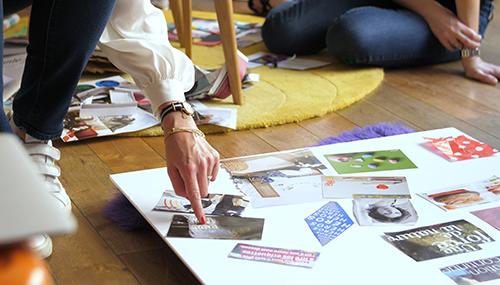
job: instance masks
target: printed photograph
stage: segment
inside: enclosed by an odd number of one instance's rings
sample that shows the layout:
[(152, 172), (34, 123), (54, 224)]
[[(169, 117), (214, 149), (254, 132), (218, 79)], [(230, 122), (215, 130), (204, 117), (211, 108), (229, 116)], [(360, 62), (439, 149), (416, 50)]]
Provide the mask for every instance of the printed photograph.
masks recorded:
[(343, 198), (350, 198), (361, 195), (378, 196), (398, 196), (401, 198), (410, 198), (410, 194), (406, 177), (396, 176), (389, 177), (387, 176), (383, 177), (363, 176), (323, 176), (322, 181), (322, 187), (323, 197), (328, 199)]
[(423, 198), (444, 210), (448, 211), (479, 204), (487, 203), (500, 200), (500, 178), (496, 176), (493, 176), (488, 179), (446, 188), (427, 193), (419, 193)]
[(264, 223), (264, 219), (254, 218), (246, 218), (226, 216), (206, 216), (207, 219), (206, 224), (199, 224), (197, 218), (193, 215), (174, 215), (173, 219), (166, 237), (196, 238), (197, 239), (221, 239), (244, 240), (261, 240)]
[(423, 261), (448, 256), (477, 251), (482, 249), (480, 245), (486, 243), (494, 242), (495, 240), (478, 227), (464, 220), (457, 220), (450, 222), (426, 226), (399, 232), (387, 232), (382, 236), (385, 240), (416, 261)]
[[(209, 46), (213, 46), (218, 45), (222, 43), (220, 36), (220, 33), (217, 20), (212, 19), (192, 18), (192, 26), (193, 30), (192, 32), (193, 44), (198, 45)], [(236, 37), (239, 38), (245, 35), (245, 33), (252, 31), (260, 31), (261, 24), (237, 21), (234, 21), (235, 27)], [(178, 34), (174, 23), (168, 23), (168, 36), (170, 41), (179, 41)], [(238, 48), (242, 48), (262, 41), (261, 37), (251, 40), (251, 44), (247, 43), (243, 45), (238, 42)]]
[(467, 285), (480, 283), (493, 280), (500, 280), (500, 256), (495, 256), (488, 258), (480, 259), (462, 263), (449, 266), (440, 269), (442, 273), (443, 273), (454, 281), (457, 285)]
[(321, 175), (327, 168), (307, 149), (292, 151), (222, 160), (222, 165), (231, 175), (236, 186), (238, 188), (250, 197), (253, 206), (258, 207), (296, 203), (300, 203), (317, 200), (321, 200)]
[(284, 55), (280, 55), (269, 53), (258, 53), (250, 56), (249, 57), (249, 68), (252, 68), (264, 65), (276, 68), (278, 67), (279, 62), (289, 59), (289, 56)]
[(400, 150), (386, 150), (362, 152), (335, 154), (327, 154), (325, 157), (338, 174), (345, 174), (369, 172), (395, 170), (410, 169), (417, 168), (415, 164)]
[[(233, 195), (215, 194), (209, 194), (208, 197), (201, 199), (204, 213), (208, 215), (240, 216), (248, 204), (249, 202), (245, 197)], [(176, 195), (174, 191), (170, 190), (163, 191), (163, 193), (161, 198), (153, 210), (160, 211), (188, 213), (194, 213), (189, 200), (183, 197)]]
[(109, 129), (96, 117), (79, 117), (79, 109), (74, 110), (69, 110), (63, 121), (64, 127), (62, 138), (65, 142), (81, 140), (90, 138), (97, 137), (99, 133), (105, 132)]
[(416, 223), (418, 219), (417, 213), (409, 199), (390, 199), (368, 198), (353, 199), (353, 211), (357, 221), (360, 226), (368, 226), (404, 224), (412, 225)]
[(127, 115), (121, 115), (117, 116), (108, 116), (98, 117), (105, 126), (113, 132), (115, 132), (121, 129), (131, 125), (134, 123), (135, 119), (133, 116)]
[(496, 229), (500, 231), (500, 207), (496, 207), (492, 208), (475, 211), (472, 211), (471, 213), (482, 220), (489, 224)]
[[(150, 107), (150, 103), (138, 89), (134, 84), (126, 80), (120, 76), (114, 76), (100, 80), (87, 82), (77, 86), (71, 101), (71, 106), (63, 121), (64, 127), (60, 138), (65, 142), (72, 142), (96, 137), (107, 136), (142, 130), (155, 126), (159, 123), (152, 113), (147, 111)], [(86, 114), (81, 115), (82, 106), (82, 102), (90, 100), (92, 104), (101, 104), (105, 107), (111, 103), (110, 91), (116, 95), (122, 92), (133, 94), (135, 102), (135, 107), (127, 106), (127, 110), (134, 110), (125, 114), (117, 114), (109, 115), (118, 110), (116, 109), (107, 111), (107, 108), (99, 108), (99, 112), (92, 115)]]
[(489, 145), (462, 135), (455, 137), (429, 138), (424, 138), (426, 141), (425, 146), (432, 151), (450, 161), (450, 162), (466, 160), (492, 156), (498, 154), (498, 151)]
[(139, 108), (134, 115), (116, 116), (98, 116), (80, 117), (79, 109), (75, 110), (70, 110), (65, 117), (63, 122), (64, 126), (61, 138), (64, 142), (71, 142), (96, 137), (106, 136), (142, 130), (157, 125), (158, 122), (154, 116)]

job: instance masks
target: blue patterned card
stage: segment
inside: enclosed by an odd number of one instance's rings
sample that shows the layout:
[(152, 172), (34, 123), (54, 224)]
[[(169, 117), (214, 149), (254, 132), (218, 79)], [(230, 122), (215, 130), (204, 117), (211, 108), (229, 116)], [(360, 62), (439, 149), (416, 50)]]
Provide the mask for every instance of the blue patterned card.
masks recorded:
[(336, 202), (329, 202), (318, 210), (306, 218), (305, 220), (311, 230), (322, 246), (326, 245), (329, 242), (337, 237), (354, 224), (353, 222), (341, 206)]

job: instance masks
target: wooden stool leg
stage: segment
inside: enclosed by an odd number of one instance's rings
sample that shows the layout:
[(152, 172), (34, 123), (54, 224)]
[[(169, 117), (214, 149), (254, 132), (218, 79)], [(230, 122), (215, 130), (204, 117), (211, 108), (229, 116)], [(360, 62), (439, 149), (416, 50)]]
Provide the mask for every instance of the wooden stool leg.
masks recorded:
[(169, 3), (172, 13), (177, 32), (178, 38), (181, 48), (185, 47), (184, 46), (185, 41), (184, 37), (183, 28), (184, 22), (182, 16), (182, 0), (170, 0)]
[(237, 46), (234, 24), (232, 0), (215, 0), (214, 2), (221, 34), (226, 65), (228, 73), (230, 88), (233, 98), (233, 102), (238, 105), (242, 105), (243, 101), (241, 81), (239, 74), (239, 65), (237, 53)]
[(184, 44), (186, 55), (190, 58), (192, 58), (192, 1), (190, 0), (181, 0), (183, 5), (182, 10), (183, 17), (184, 26), (183, 24)]

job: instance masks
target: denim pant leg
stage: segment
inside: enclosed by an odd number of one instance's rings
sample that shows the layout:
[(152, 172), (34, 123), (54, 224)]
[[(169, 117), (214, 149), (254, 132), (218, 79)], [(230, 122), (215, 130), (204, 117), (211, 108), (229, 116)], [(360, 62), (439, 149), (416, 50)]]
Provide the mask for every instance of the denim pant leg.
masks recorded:
[[(0, 22), (3, 22), (3, 17), (11, 14), (21, 10), (31, 5), (31, 0), (0, 0)], [(12, 131), (9, 125), (8, 120), (3, 111), (3, 100), (0, 100), (0, 132), (10, 132)], [(3, 77), (0, 77), (0, 97), (3, 98)], [(0, 42), (3, 43), (3, 30), (0, 30)], [(3, 44), (0, 47), (0, 57), (3, 58)], [(3, 74), (3, 67), (0, 63), (0, 74)]]
[(262, 29), (262, 34), (263, 40), (269, 50), (273, 53), (291, 55), (295, 54), (300, 55), (313, 54), (318, 52), (325, 48), (325, 37), (328, 29), (334, 22), (336, 18), (352, 8), (368, 5), (381, 5), (392, 1), (384, 0), (297, 0), (286, 2), (271, 10), (267, 17)]
[[(4, 76), (0, 77), (0, 93), (2, 100), (0, 100), (0, 108), (1, 106), (0, 113), (0, 132), (11, 132), (8, 122), (7, 118), (3, 110), (3, 77)], [(0, 0), (0, 19), (3, 23), (3, 2), (4, 1)], [(0, 46), (0, 55), (3, 59), (3, 44), (1, 48)], [(3, 30), (0, 33), (0, 38), (1, 42), (3, 43)], [(3, 75), (3, 66), (0, 65), (0, 71)]]
[(72, 95), (87, 61), (103, 31), (114, 6), (115, 0), (34, 0), (31, 12), (28, 54), (20, 89), (13, 102), (14, 122), (21, 129), (37, 139), (53, 139), (59, 136), (63, 127), (63, 119), (67, 111)]
[[(444, 48), (434, 35), (423, 18), (414, 12), (403, 8), (391, 9), (367, 6), (350, 10), (341, 16), (329, 29), (326, 40), (328, 52), (346, 64), (371, 66), (396, 67), (435, 64), (457, 60), (461, 57), (459, 50), (451, 52)], [(481, 2), (480, 33), (484, 34), (488, 21), (489, 12), (491, 8), (491, 1), (486, 0)], [(454, 11), (455, 7), (453, 1), (443, 1), (445, 6)]]

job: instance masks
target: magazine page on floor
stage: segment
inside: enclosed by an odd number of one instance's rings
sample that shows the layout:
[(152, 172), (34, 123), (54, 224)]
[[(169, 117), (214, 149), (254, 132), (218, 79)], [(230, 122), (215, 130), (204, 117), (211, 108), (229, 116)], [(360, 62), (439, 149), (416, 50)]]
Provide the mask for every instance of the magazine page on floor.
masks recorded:
[(450, 187), (443, 189), (437, 190), (427, 193), (419, 193), (419, 195), (428, 201), (442, 209), (448, 211), (475, 205), (494, 202), (500, 200), (500, 178), (497, 176), (491, 176), (490, 178), (465, 184)]
[(463, 220), (455, 221), (421, 227), (399, 232), (386, 232), (383, 238), (388, 242), (416, 261), (423, 261), (437, 258), (466, 253), (482, 250), (482, 244), (496, 241), (481, 229), (467, 221)]
[(416, 223), (418, 219), (417, 213), (410, 201), (410, 199), (402, 198), (357, 198), (353, 200), (353, 212), (360, 226), (385, 225), (393, 225), (404, 224), (411, 225)]
[[(452, 279), (456, 284), (460, 285), (464, 285), (475, 284), (495, 280), (500, 281), (500, 256), (492, 256), (494, 257), (485, 258), (477, 260), (472, 260), (464, 263), (456, 264), (449, 266), (440, 269), (442, 273)], [(492, 283), (485, 283), (488, 284), (494, 284)]]
[(326, 168), (308, 149), (303, 149), (291, 151), (222, 160), (223, 167), (230, 173), (237, 188), (244, 192), (250, 199), (253, 207), (264, 207), (280, 205), (302, 203), (321, 200), (322, 196), (321, 191), (321, 177)]
[(323, 197), (327, 199), (344, 198), (352, 198), (359, 195), (382, 196), (396, 196), (410, 198), (410, 193), (406, 177), (395, 176), (391, 177), (357, 176), (324, 176), (322, 180), (322, 185)]
[(415, 164), (399, 149), (395, 149), (391, 150), (386, 150), (370, 151), (350, 153), (326, 154), (325, 157), (338, 174), (345, 174), (380, 171), (397, 170), (417, 168)]
[(500, 207), (492, 207), (494, 208), (490, 208), (474, 211), (470, 213), (474, 215), (477, 217), (490, 225), (499, 231), (500, 231)]
[(312, 268), (321, 253), (317, 252), (310, 252), (301, 250), (267, 247), (238, 243), (229, 254), (228, 257), (238, 259), (272, 263), (276, 264), (301, 267)]
[[(114, 76), (103, 79), (83, 83), (78, 85), (72, 100), (67, 114), (64, 119), (64, 127), (61, 137), (62, 141), (67, 142), (72, 142), (92, 138), (120, 134), (142, 130), (157, 125), (159, 122), (151, 112), (150, 107), (150, 102), (145, 97), (142, 91), (137, 88), (134, 84), (126, 80), (120, 76)], [(124, 103), (124, 96), (112, 96), (115, 95), (125, 95), (129, 93), (132, 98), (131, 102)], [(115, 102), (113, 97), (118, 97)]]
[(264, 219), (254, 218), (246, 218), (226, 216), (207, 216), (207, 220), (206, 224), (200, 224), (195, 216), (191, 215), (174, 215), (168, 232), (166, 236), (169, 237), (192, 238), (199, 239), (220, 239), (243, 240), (261, 240), (264, 224)]

